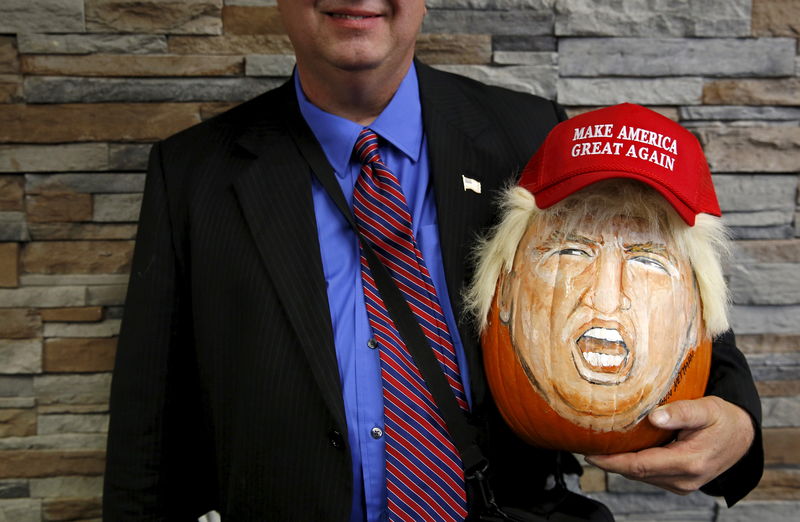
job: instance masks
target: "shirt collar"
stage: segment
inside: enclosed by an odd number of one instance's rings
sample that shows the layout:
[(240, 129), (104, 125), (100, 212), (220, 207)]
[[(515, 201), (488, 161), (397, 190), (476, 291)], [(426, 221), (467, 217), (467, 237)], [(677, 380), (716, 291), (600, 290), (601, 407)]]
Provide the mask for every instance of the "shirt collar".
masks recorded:
[[(418, 161), (421, 151), (423, 131), (421, 109), (417, 76), (413, 62), (390, 102), (378, 117), (369, 127), (414, 162)], [(301, 113), (325, 152), (327, 158), (337, 175), (346, 173), (356, 140), (363, 127), (359, 124), (327, 112), (313, 105), (304, 94), (299, 81), (299, 77), (295, 71), (294, 84)]]

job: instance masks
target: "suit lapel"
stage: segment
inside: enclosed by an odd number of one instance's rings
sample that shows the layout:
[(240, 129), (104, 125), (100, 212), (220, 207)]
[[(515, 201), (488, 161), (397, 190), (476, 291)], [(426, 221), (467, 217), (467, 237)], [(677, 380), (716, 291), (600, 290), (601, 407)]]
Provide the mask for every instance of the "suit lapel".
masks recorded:
[[(346, 424), (331, 322), (312, 200), (310, 169), (287, 132), (285, 122), (271, 115), (249, 128), (240, 136), (238, 143), (254, 156), (247, 167), (236, 177), (234, 187), (244, 215), (264, 263), (269, 272), (285, 311), (295, 331), (324, 398), (342, 430)], [(285, 117), (300, 118), (292, 84), (291, 81), (269, 95), (274, 95), (278, 98), (262, 108), (265, 115), (276, 107), (286, 108)]]

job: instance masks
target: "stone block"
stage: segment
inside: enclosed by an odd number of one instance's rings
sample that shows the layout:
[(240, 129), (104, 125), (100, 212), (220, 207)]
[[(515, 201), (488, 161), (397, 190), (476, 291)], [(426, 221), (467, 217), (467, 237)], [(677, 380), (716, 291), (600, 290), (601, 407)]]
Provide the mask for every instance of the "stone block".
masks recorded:
[(736, 335), (737, 345), (744, 353), (779, 353), (800, 352), (800, 334), (785, 334), (781, 335), (773, 334), (753, 334), (749, 335)]
[(91, 522), (92, 519), (99, 521), (102, 514), (102, 502), (100, 497), (95, 498), (66, 498), (50, 499), (43, 501), (43, 511), (45, 520), (52, 521), (60, 521), (83, 520)]
[(763, 416), (762, 426), (766, 428), (773, 428), (792, 427), (800, 425), (800, 397), (771, 397), (761, 399)]
[(768, 353), (746, 354), (747, 360), (754, 378), (757, 381), (781, 381), (800, 380), (800, 354), (796, 353)]
[(21, 103), (23, 100), (22, 76), (18, 75), (10, 75), (4, 74), (0, 76), (0, 103)]
[(0, 175), (0, 211), (22, 211), (24, 208), (23, 202), (24, 188), (24, 178), (19, 175)]
[(796, 37), (800, 36), (800, 4), (795, 0), (752, 0), (752, 33), (757, 36), (783, 36)]
[(458, 74), (489, 84), (508, 88), (514, 90), (538, 95), (551, 99), (555, 97), (557, 74), (556, 66), (532, 66), (522, 65), (518, 66), (496, 67), (476, 65), (438, 65), (438, 69)]
[(775, 469), (764, 469), (764, 473), (756, 489), (746, 496), (748, 500), (800, 500), (800, 470), (783, 468)]
[(554, 15), (551, 9), (511, 9), (484, 10), (478, 9), (467, 10), (453, 9), (429, 9), (422, 26), (422, 33), (455, 33), (509, 35), (549, 36), (553, 34)]
[(492, 45), (495, 52), (500, 51), (547, 52), (555, 52), (557, 48), (556, 38), (552, 36), (531, 36), (524, 33), (519, 35), (492, 35)]
[(800, 105), (800, 78), (787, 78), (783, 79), (730, 79), (708, 81), (703, 88), (703, 103), (713, 105), (778, 105), (795, 106)]
[(120, 306), (109, 306), (105, 308), (105, 317), (109, 319), (122, 319), (124, 314), (124, 307)]
[(39, 415), (37, 430), (39, 435), (44, 435), (66, 433), (106, 433), (108, 430), (108, 414), (85, 414), (81, 415), (71, 414), (49, 414), (49, 415)]
[(617, 0), (561, 0), (555, 4), (556, 17), (555, 24), (555, 34), (559, 36), (615, 36), (624, 35), (630, 37), (642, 36), (646, 37), (697, 36), (703, 37), (724, 36), (750, 36), (750, 0), (711, 0), (703, 2), (664, 2), (657, 0), (634, 0), (625, 2), (624, 9)]
[(88, 32), (105, 33), (184, 34), (220, 34), (222, 30), (221, 12), (222, 0), (141, 0), (134, 2), (127, 0), (86, 0), (86, 28)]
[(41, 522), (42, 518), (42, 501), (38, 499), (20, 498), (18, 499), (6, 499), (0, 500), (0, 520), (18, 522)]
[(201, 104), (200, 114), (202, 120), (206, 120), (231, 109), (239, 104), (235, 102), (221, 102), (217, 103), (211, 102)]
[(36, 310), (30, 309), (0, 308), (0, 338), (7, 339), (28, 339), (40, 336), (42, 320)]
[(624, 38), (567, 38), (559, 40), (559, 73), (563, 77), (634, 76), (723, 76), (727, 77), (786, 76), (793, 75), (796, 41), (789, 38), (738, 39)]
[(734, 243), (733, 248), (733, 255), (735, 262), (744, 263), (800, 263), (800, 240), (794, 239), (774, 241), (739, 241)]
[[(738, 240), (784, 239), (793, 237), (793, 227), (789, 224), (766, 226), (732, 226), (728, 223), (728, 227), (732, 238)], [(730, 218), (731, 213), (727, 213), (724, 220)], [(770, 214), (776, 214), (774, 211)]]
[(112, 54), (136, 54), (167, 53), (167, 41), (165, 36), (161, 35), (100, 34), (48, 34), (24, 33), (17, 36), (17, 43), (20, 53), (27, 54), (91, 54), (95, 53)]
[(609, 473), (607, 479), (607, 491), (615, 493), (642, 493), (659, 494), (663, 491), (657, 487), (640, 481), (629, 479), (615, 473)]
[(26, 215), (24, 212), (0, 212), (0, 242), (22, 242), (30, 240)]
[(104, 321), (95, 323), (46, 323), (44, 326), (44, 337), (48, 338), (57, 337), (111, 337), (119, 334), (120, 320), (116, 319), (108, 319)]
[(703, 82), (701, 78), (686, 77), (680, 78), (646, 79), (608, 78), (587, 79), (583, 78), (561, 78), (558, 83), (558, 102), (566, 105), (579, 105), (602, 106), (630, 102), (645, 105), (698, 105), (701, 101)]
[(18, 286), (19, 263), (19, 247), (17, 243), (0, 243), (0, 287), (14, 287)]
[(286, 34), (277, 6), (247, 6), (225, 5), (222, 10), (222, 21), (225, 34), (238, 34), (242, 35), (257, 34)]
[(28, 481), (22, 480), (15, 480), (0, 480), (0, 499), (21, 498), (27, 498), (31, 496)]
[(40, 373), (42, 370), (42, 343), (41, 339), (8, 340), (4, 339), (0, 339), (0, 367), (4, 374), (29, 374)]
[(119, 274), (104, 274), (28, 274), (20, 276), (20, 282), (22, 286), (69, 286), (114, 285), (127, 284), (129, 277), (127, 273)]
[(580, 490), (585, 493), (591, 493), (605, 491), (606, 489), (606, 473), (598, 468), (592, 467), (583, 467), (583, 473), (579, 480)]
[(9, 307), (57, 307), (84, 306), (86, 299), (86, 291), (85, 287), (22, 287), (24, 288), (4, 289), (0, 289), (0, 302)]
[(19, 63), (17, 49), (14, 37), (8, 36), (0, 36), (0, 74), (15, 74), (19, 72)]
[(116, 171), (143, 171), (147, 169), (151, 144), (130, 144), (124, 143), (122, 144), (109, 144), (109, 169)]
[(0, 408), (19, 409), (30, 409), (36, 407), (36, 402), (35, 398), (31, 397), (0, 397)]
[[(799, 170), (797, 159), (800, 155), (800, 127), (771, 125), (766, 126), (728, 127), (724, 128), (710, 127), (694, 129), (702, 144), (710, 167), (715, 172), (780, 172), (795, 173)], [(797, 176), (793, 180), (797, 184)]]
[(57, 174), (53, 175), (37, 174), (29, 174), (25, 176), (26, 184), (26, 193), (33, 194), (62, 191), (70, 191), (100, 194), (105, 193), (129, 193), (144, 192), (145, 174), (79, 174)]
[(501, 65), (549, 65), (554, 66), (558, 65), (558, 54), (553, 52), (540, 52), (518, 51), (495, 51), (492, 56), (493, 63)]
[(775, 333), (779, 334), (792, 333), (797, 333), (800, 322), (800, 306), (796, 305), (784, 306), (767, 306), (735, 305), (731, 307), (730, 318), (731, 325), (735, 332), (744, 334), (757, 333)]
[[(35, 435), (37, 428), (37, 417), (35, 409), (0, 409), (0, 437), (21, 437)], [(2, 484), (0, 484), (0, 498), (9, 498), (2, 495)]]
[(26, 196), (26, 203), (27, 216), (29, 221), (42, 223), (53, 222), (92, 221), (92, 195), (83, 193), (67, 192), (53, 193)]
[(103, 316), (103, 311), (102, 307), (96, 306), (89, 306), (85, 307), (61, 308), (40, 309), (39, 313), (41, 321), (50, 322), (93, 322), (100, 321)]
[(470, 34), (420, 34), (417, 39), (415, 51), (416, 56), (427, 64), (490, 64), (492, 55), (492, 41), (490, 35)]
[(148, 78), (138, 79), (98, 78), (28, 77), (24, 81), (25, 99), (30, 103), (106, 103), (111, 102), (134, 103), (140, 102), (155, 103), (206, 101), (220, 102), (229, 101), (241, 102), (252, 98), (283, 83), (284, 79), (268, 78), (188, 78), (166, 79)]
[(0, 478), (23, 478), (44, 477), (69, 474), (74, 475), (98, 475), (102, 473), (104, 468), (104, 453), (100, 451), (85, 451), (77, 450), (67, 451), (45, 450), (32, 451), (28, 450), (6, 450), (0, 452)]
[(693, 106), (693, 107), (680, 107), (680, 116), (683, 121), (699, 120), (704, 121), (710, 120), (725, 121), (746, 120), (757, 121), (800, 121), (800, 107), (759, 107), (737, 106)]
[(0, 33), (69, 32), (81, 32), (85, 31), (84, 18), (84, 0), (4, 0), (0, 9)]
[(107, 404), (111, 379), (111, 373), (96, 373), (81, 375), (43, 375), (34, 377), (34, 389), (39, 405), (68, 404), (72, 405), (97, 404)]
[(293, 54), (293, 48), (287, 36), (278, 34), (262, 35), (236, 35), (227, 34), (220, 36), (171, 36), (168, 43), (169, 52), (175, 54), (222, 55), (231, 54), (236, 55), (259, 54)]
[(87, 287), (87, 304), (94, 305), (102, 305), (107, 306), (120, 305), (124, 305), (127, 293), (127, 284), (122, 284), (118, 285), (105, 285), (91, 286)]
[(142, 201), (142, 194), (136, 194), (108, 194), (96, 195), (94, 198), (94, 210), (93, 221), (98, 222), (137, 222)]
[(800, 304), (800, 276), (800, 264), (788, 263), (759, 263), (755, 264), (735, 264), (730, 266), (726, 272), (728, 279), (728, 286), (731, 292), (734, 303), (754, 305), (762, 304), (771, 305), (779, 305)]
[(773, 522), (795, 522), (800, 511), (800, 501), (751, 501), (747, 500), (739, 503), (731, 509), (723, 509), (719, 511), (717, 518), (717, 522), (751, 522), (755, 520), (759, 520)]
[(72, 413), (77, 414), (104, 413), (109, 411), (109, 407), (108, 403), (101, 403), (97, 404), (80, 404), (76, 405), (72, 404), (56, 404), (42, 405), (37, 408), (40, 414)]
[(800, 396), (800, 380), (796, 380), (792, 381), (761, 381), (755, 382), (760, 398), (773, 397)]
[(108, 170), (108, 145), (101, 143), (85, 143), (83, 144), (36, 145), (0, 145), (0, 172), (64, 172)]
[(0, 451), (13, 450), (68, 450), (79, 449), (104, 450), (107, 436), (104, 434), (60, 434), (56, 435), (0, 438)]
[(29, 75), (76, 76), (121, 77), (194, 76), (239, 76), (245, 68), (241, 56), (150, 55), (92, 54), (79, 56), (61, 55), (22, 55), (20, 66), (22, 73)]
[(103, 485), (102, 477), (94, 476), (58, 476), (60, 477), (36, 478), (29, 479), (30, 497), (37, 498), (70, 497), (90, 497), (101, 496)]
[(108, 104), (29, 105), (0, 105), (0, 140), (8, 142), (43, 143), (89, 141), (156, 141), (200, 122), (199, 107), (195, 104)]
[(136, 234), (136, 225), (98, 224), (91, 224), (60, 223), (56, 224), (32, 224), (30, 228), (31, 238), (36, 241), (65, 239), (88, 240), (134, 239)]
[(646, 514), (652, 517), (654, 513), (685, 511), (707, 511), (712, 517), (716, 502), (713, 498), (697, 492), (684, 496), (677, 496), (665, 491), (661, 491), (657, 493), (594, 493), (590, 496), (606, 504), (615, 516), (639, 514)]
[(44, 340), (43, 368), (44, 372), (61, 373), (71, 372), (75, 373), (104, 372), (113, 370), (117, 342), (117, 338), (56, 338)]
[(33, 378), (30, 376), (4, 375), (0, 375), (0, 397), (7, 398), (19, 398), (24, 399), (33, 396)]
[[(647, 107), (647, 108), (664, 116), (674, 121), (679, 121), (678, 111), (676, 107), (660, 106), (651, 106), (653, 105)], [(582, 106), (578, 107), (565, 107), (568, 117), (571, 118), (578, 115), (598, 109), (603, 107), (595, 106)]]
[(246, 76), (253, 76), (280, 77), (286, 77), (291, 75), (295, 64), (295, 59), (294, 55), (248, 55), (246, 58)]
[(84, 274), (127, 273), (130, 269), (130, 264), (133, 248), (133, 241), (53, 241), (51, 242), (33, 242), (25, 244), (20, 255), (22, 269), (25, 273), (54, 274)]

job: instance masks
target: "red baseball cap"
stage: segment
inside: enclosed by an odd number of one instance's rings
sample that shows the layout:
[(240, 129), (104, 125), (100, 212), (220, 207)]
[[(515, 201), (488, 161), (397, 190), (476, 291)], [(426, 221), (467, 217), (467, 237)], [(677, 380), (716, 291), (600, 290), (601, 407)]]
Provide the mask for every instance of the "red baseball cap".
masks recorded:
[(547, 208), (579, 190), (598, 181), (615, 178), (628, 178), (638, 180), (651, 186), (665, 197), (689, 226), (694, 226), (696, 214), (705, 213), (717, 216), (721, 215), (710, 172), (701, 145), (693, 134), (674, 121), (642, 106), (627, 103), (584, 113), (558, 124), (550, 133), (523, 170), (519, 185), (534, 194), (538, 208)]

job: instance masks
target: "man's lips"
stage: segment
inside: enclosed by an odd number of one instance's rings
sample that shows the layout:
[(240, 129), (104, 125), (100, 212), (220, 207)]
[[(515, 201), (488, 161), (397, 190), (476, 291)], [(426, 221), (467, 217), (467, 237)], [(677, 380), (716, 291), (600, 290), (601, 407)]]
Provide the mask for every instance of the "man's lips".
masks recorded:
[(379, 13), (369, 12), (365, 11), (344, 9), (344, 10), (329, 11), (325, 12), (326, 15), (336, 19), (356, 21), (364, 20), (372, 18), (377, 18), (383, 16)]
[(630, 351), (618, 329), (598, 327), (592, 327), (585, 331), (576, 341), (584, 362), (594, 371), (604, 373), (615, 373), (625, 366)]

